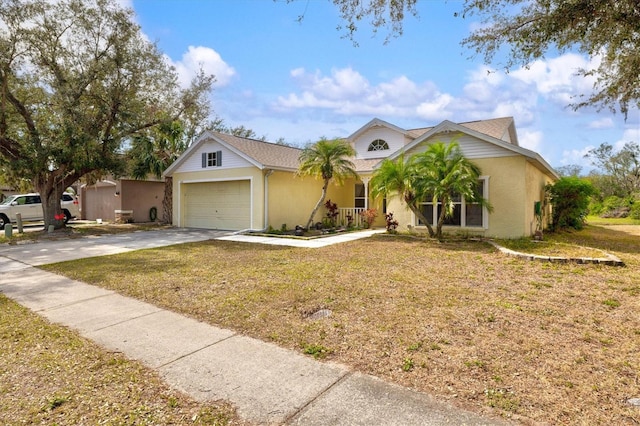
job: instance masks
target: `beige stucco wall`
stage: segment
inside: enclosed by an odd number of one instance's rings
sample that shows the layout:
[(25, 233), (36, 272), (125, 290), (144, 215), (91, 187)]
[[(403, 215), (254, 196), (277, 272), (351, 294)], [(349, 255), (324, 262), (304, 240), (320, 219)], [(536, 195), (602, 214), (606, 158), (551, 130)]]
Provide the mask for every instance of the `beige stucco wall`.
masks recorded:
[[(526, 174), (527, 196), (526, 202), (530, 207), (525, 218), (525, 226), (531, 231), (526, 235), (534, 235), (536, 228), (536, 221), (534, 207), (534, 203), (538, 201), (543, 202), (545, 197), (545, 186), (554, 182), (553, 178), (543, 173), (531, 163), (527, 162)], [(543, 218), (543, 227), (546, 228), (548, 224), (548, 219), (550, 216), (551, 210), (550, 206), (546, 206)]]
[[(279, 230), (284, 223), (290, 230), (297, 225), (305, 226), (315, 205), (320, 198), (322, 192), (323, 180), (306, 177), (296, 176), (293, 172), (275, 171), (268, 178), (269, 195), (268, 199), (269, 211), (267, 225)], [(328, 188), (326, 200), (330, 200), (340, 207), (353, 207), (354, 181), (350, 180), (342, 186), (338, 186), (331, 182)], [(321, 205), (314, 218), (313, 223), (322, 221), (326, 213), (326, 209)]]
[[(258, 230), (270, 226), (278, 230), (285, 224), (289, 230), (298, 225), (305, 226), (314, 207), (321, 195), (323, 182), (319, 179), (297, 176), (294, 172), (261, 170), (255, 167), (246, 168), (199, 171), (173, 174), (173, 223), (177, 226), (184, 226), (185, 221), (182, 213), (185, 209), (185, 185), (195, 182), (210, 182), (239, 179), (252, 179), (252, 229)], [(336, 203), (340, 207), (354, 207), (355, 179), (348, 179), (341, 185), (337, 185), (333, 182), (329, 185), (326, 199)], [(321, 205), (314, 218), (314, 222), (321, 222), (326, 213), (326, 209)], [(265, 199), (264, 195), (265, 179), (267, 173), (266, 182), (268, 193), (266, 202), (268, 206), (267, 222), (265, 223), (264, 211)], [(379, 203), (380, 214), (376, 222), (380, 227), (385, 223)]]
[(488, 229), (484, 232), (484, 236), (505, 238), (520, 237), (528, 234), (528, 230), (524, 227), (527, 207), (526, 202), (527, 198), (526, 189), (526, 159), (520, 156), (505, 157), (473, 160), (480, 167), (482, 176), (488, 176), (489, 193), (488, 198), (493, 208), (493, 212), (489, 214)]
[[(472, 160), (481, 168), (481, 175), (488, 178), (488, 198), (493, 208), (493, 212), (488, 215), (488, 227), (484, 229), (475, 228), (445, 227), (445, 232), (484, 236), (488, 237), (513, 238), (532, 235), (535, 230), (534, 201), (541, 201), (542, 192), (545, 184), (552, 181), (551, 177), (544, 174), (522, 156), (505, 157)], [(426, 227), (416, 227), (416, 219), (407, 207), (396, 195), (388, 203), (388, 211), (393, 212), (395, 218), (399, 223), (399, 230), (408, 230), (410, 225), (415, 231), (426, 232)]]
[[(268, 176), (268, 212), (266, 224), (264, 215), (265, 195), (265, 175), (270, 172), (253, 167), (244, 168), (175, 173), (173, 177), (174, 193), (173, 219), (176, 226), (184, 226), (184, 218), (180, 216), (184, 208), (184, 185), (190, 182), (209, 182), (239, 179), (252, 179), (252, 229), (262, 229), (270, 226), (279, 230), (284, 223), (290, 229), (298, 225), (305, 225), (312, 210), (321, 195), (322, 181), (314, 178), (296, 176), (294, 172), (274, 171)], [(508, 157), (477, 159), (471, 160), (481, 168), (481, 175), (487, 179), (489, 201), (493, 207), (493, 212), (489, 214), (486, 228), (468, 227), (444, 227), (445, 232), (505, 238), (514, 238), (531, 235), (535, 232), (534, 202), (542, 200), (544, 184), (551, 182), (552, 178), (544, 174), (523, 156), (515, 155)], [(399, 230), (427, 231), (425, 227), (416, 227), (416, 219), (398, 197), (387, 198), (387, 211), (392, 212), (399, 223)], [(354, 207), (354, 179), (349, 179), (341, 187), (331, 183), (326, 197), (341, 207)], [(369, 207), (378, 209), (379, 216), (373, 226), (385, 226), (382, 208), (382, 198), (369, 201)], [(327, 211), (322, 205), (314, 218), (314, 222), (321, 221)]]

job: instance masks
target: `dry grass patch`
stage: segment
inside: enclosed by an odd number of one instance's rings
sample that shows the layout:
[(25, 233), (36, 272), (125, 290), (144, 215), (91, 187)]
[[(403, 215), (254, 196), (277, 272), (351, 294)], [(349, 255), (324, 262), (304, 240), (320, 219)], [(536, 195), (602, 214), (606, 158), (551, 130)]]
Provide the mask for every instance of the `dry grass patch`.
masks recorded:
[(107, 352), (65, 328), (50, 324), (35, 314), (0, 295), (0, 424), (7, 425), (31, 424), (66, 425), (95, 424), (130, 425), (219, 425), (239, 424), (232, 408), (224, 404), (200, 404), (167, 387), (157, 374), (135, 362), (126, 359), (119, 354)]
[[(134, 252), (66, 264), (51, 265), (47, 268), (205, 321), (315, 356), (348, 364), (352, 368), (421, 390), (479, 412), (497, 413), (524, 423), (575, 424), (639, 424), (640, 409), (626, 404), (627, 399), (640, 396), (640, 242), (605, 230), (590, 228), (567, 237), (583, 245), (611, 237), (593, 247), (611, 250), (628, 264), (627, 268), (531, 262), (503, 255), (485, 243), (468, 241), (441, 243), (398, 236), (383, 235), (320, 249), (302, 249), (220, 241), (213, 241)], [(331, 315), (314, 321), (312, 314), (325, 308)]]

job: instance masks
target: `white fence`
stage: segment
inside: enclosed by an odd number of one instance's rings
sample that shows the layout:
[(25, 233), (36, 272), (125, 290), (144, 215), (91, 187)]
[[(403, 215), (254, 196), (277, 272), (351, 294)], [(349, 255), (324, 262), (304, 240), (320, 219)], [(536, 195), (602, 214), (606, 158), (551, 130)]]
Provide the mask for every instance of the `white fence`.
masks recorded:
[(362, 212), (366, 209), (362, 208), (357, 208), (338, 208), (338, 216), (335, 223), (339, 226), (345, 226), (345, 227), (350, 225), (356, 227), (364, 227), (365, 222), (360, 214)]

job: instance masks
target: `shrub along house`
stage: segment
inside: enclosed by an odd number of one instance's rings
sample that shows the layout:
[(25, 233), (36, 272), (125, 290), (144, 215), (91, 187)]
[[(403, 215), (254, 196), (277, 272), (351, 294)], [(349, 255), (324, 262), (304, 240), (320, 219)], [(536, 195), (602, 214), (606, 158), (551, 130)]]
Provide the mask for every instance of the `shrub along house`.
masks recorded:
[[(539, 154), (519, 146), (513, 118), (507, 117), (466, 123), (442, 122), (434, 127), (406, 130), (379, 119), (373, 119), (346, 139), (358, 153), (352, 160), (360, 178), (348, 180), (342, 186), (330, 185), (327, 198), (338, 205), (340, 214), (337, 220), (345, 225), (349, 217), (357, 221), (359, 212), (371, 208), (377, 209), (379, 215), (374, 225), (384, 226), (384, 212), (392, 212), (399, 223), (399, 229), (419, 231), (426, 229), (396, 196), (388, 199), (370, 199), (368, 183), (378, 164), (385, 158), (395, 158), (405, 151), (406, 156), (420, 152), (430, 143), (457, 141), (465, 157), (477, 164), (483, 170), (479, 183), (485, 198), (494, 206), (491, 214), (484, 208), (456, 198), (453, 216), (448, 221), (444, 231), (482, 236), (515, 238), (534, 234), (537, 226), (536, 208), (544, 199), (544, 187), (558, 178), (557, 174)], [(259, 230), (303, 225), (320, 196), (322, 181), (296, 175), (301, 149), (214, 132), (204, 132), (194, 144), (164, 172), (173, 179), (173, 224), (182, 227), (234, 230)], [(426, 212), (438, 210), (428, 201), (422, 205)], [(326, 212), (321, 208), (315, 221), (321, 221)]]

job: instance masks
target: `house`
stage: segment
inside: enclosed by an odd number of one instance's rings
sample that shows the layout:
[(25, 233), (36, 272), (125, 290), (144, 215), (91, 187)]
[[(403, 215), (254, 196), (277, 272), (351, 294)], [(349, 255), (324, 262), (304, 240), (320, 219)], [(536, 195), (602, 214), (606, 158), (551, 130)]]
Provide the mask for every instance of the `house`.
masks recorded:
[(88, 220), (100, 219), (104, 221), (115, 222), (134, 222), (138, 223), (151, 222), (162, 218), (162, 206), (165, 185), (164, 181), (155, 179), (139, 180), (125, 178), (117, 179), (110, 178), (102, 180), (91, 185), (82, 185), (80, 189), (81, 218)]
[[(544, 187), (558, 178), (557, 174), (539, 154), (519, 146), (513, 117), (461, 123), (444, 121), (433, 127), (406, 130), (379, 119), (373, 119), (347, 138), (357, 153), (353, 161), (360, 178), (346, 181), (343, 186), (330, 185), (327, 197), (341, 208), (339, 220), (344, 223), (350, 218), (357, 218), (360, 211), (373, 207), (380, 213), (375, 225), (384, 226), (383, 212), (392, 212), (399, 223), (399, 230), (411, 229), (417, 231), (426, 229), (397, 197), (386, 199), (370, 199), (368, 184), (378, 164), (385, 158), (397, 158), (403, 151), (408, 155), (422, 151), (429, 143), (457, 141), (465, 157), (477, 164), (483, 170), (479, 183), (485, 198), (494, 206), (491, 214), (483, 207), (457, 199), (452, 218), (448, 219), (444, 231), (479, 236), (512, 238), (531, 235), (536, 231), (536, 208), (544, 199)], [(236, 230), (258, 230), (285, 226), (290, 229), (299, 224), (304, 225), (321, 193), (321, 182), (309, 177), (296, 176), (301, 149), (214, 132), (205, 132), (184, 154), (165, 171), (165, 176), (173, 177), (173, 224), (183, 227)], [(424, 202), (426, 217), (436, 217), (438, 207)], [(320, 221), (326, 212), (321, 208), (315, 220)]]

